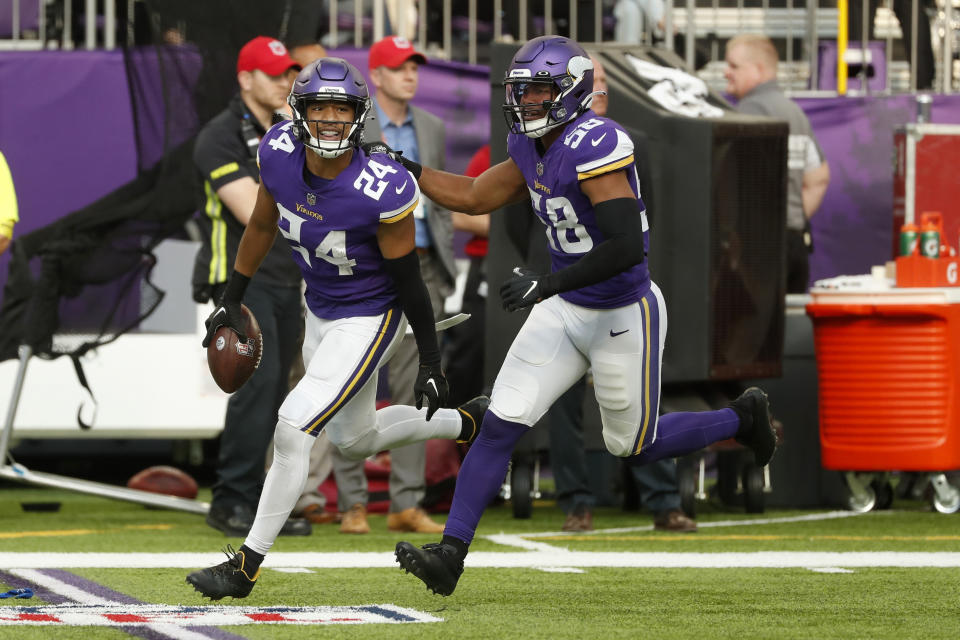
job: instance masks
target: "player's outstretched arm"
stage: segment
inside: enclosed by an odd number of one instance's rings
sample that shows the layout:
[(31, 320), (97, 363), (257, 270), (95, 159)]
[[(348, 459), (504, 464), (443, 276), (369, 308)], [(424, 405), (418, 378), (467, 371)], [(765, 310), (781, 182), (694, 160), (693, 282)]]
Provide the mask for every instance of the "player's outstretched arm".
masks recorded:
[(382, 142), (372, 142), (363, 145), (363, 149), (368, 155), (380, 153), (386, 154), (403, 165), (418, 181), (420, 189), (428, 198), (442, 207), (471, 215), (479, 215), (489, 213), (508, 204), (525, 200), (528, 196), (526, 184), (519, 167), (510, 159), (491, 167), (482, 174), (475, 178), (432, 169), (408, 159)]
[(221, 300), (215, 301), (217, 306), (205, 322), (207, 331), (202, 343), (203, 348), (207, 347), (217, 329), (222, 326), (228, 326), (239, 335), (244, 336), (244, 322), (240, 306), (247, 286), (273, 244), (277, 231), (277, 221), (279, 214), (274, 198), (261, 183), (258, 190), (256, 202), (240, 242), (234, 269), (228, 280)]
[(385, 267), (394, 280), (400, 305), (412, 328), (419, 352), (419, 370), (414, 386), (414, 395), (417, 409), (422, 408), (425, 397), (428, 405), (426, 419), (430, 420), (437, 409), (446, 405), (449, 392), (448, 385), (441, 368), (441, 357), (434, 322), (434, 315), (429, 293), (421, 275), (418, 257), (415, 250), (415, 224), (413, 216), (409, 214), (399, 221), (380, 224), (377, 236)]
[(523, 201), (529, 198), (527, 187), (521, 171), (511, 158), (491, 167), (475, 178), (450, 173), (424, 167), (418, 182), (422, 192), (433, 201), (448, 209), (474, 215), (486, 214), (509, 204)]

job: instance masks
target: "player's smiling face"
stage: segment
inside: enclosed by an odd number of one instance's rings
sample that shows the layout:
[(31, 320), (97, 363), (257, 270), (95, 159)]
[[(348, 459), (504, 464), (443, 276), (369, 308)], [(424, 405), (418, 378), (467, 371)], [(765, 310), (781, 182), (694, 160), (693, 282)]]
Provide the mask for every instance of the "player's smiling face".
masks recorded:
[(529, 107), (522, 110), (523, 119), (527, 121), (543, 118), (546, 114), (547, 110), (542, 106), (544, 102), (552, 100), (556, 97), (556, 90), (552, 83), (547, 83), (531, 82), (524, 85), (522, 96), (520, 102), (521, 105), (540, 105), (537, 107)]
[(315, 101), (308, 104), (305, 116), (312, 134), (318, 141), (340, 141), (348, 136), (355, 116), (355, 107), (351, 103), (335, 100), (328, 100), (324, 101)]

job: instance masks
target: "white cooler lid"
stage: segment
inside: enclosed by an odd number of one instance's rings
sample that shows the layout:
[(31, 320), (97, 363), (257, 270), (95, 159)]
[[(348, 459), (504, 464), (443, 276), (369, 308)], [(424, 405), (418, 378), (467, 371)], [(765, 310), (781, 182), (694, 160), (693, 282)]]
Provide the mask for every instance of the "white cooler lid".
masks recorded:
[(865, 275), (841, 276), (817, 281), (809, 292), (812, 304), (876, 304), (909, 305), (921, 304), (934, 305), (943, 305), (960, 303), (960, 287), (896, 287), (891, 279), (878, 278), (870, 274)]

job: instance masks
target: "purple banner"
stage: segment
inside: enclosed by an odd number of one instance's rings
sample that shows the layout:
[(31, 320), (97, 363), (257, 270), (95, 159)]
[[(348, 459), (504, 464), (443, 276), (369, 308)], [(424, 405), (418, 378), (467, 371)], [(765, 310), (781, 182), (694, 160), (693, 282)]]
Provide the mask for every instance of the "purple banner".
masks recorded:
[[(823, 204), (811, 221), (814, 240), (814, 252), (811, 256), (811, 281), (837, 275), (869, 273), (871, 265), (883, 264), (891, 259), (893, 202), (893, 134), (896, 127), (915, 120), (916, 108), (915, 97), (910, 94), (886, 97), (803, 99), (796, 100), (807, 114), (830, 167), (831, 179)], [(934, 95), (931, 122), (947, 124), (960, 123), (960, 95)]]
[[(0, 52), (0, 85), (3, 97), (0, 101), (0, 147), (10, 167), (18, 202), (20, 220), (15, 229), (15, 238), (46, 225), (102, 197), (135, 177), (137, 164), (132, 129), (132, 117), (122, 51), (108, 52)], [(7, 278), (9, 255), (9, 251), (0, 258), (0, 292)]]

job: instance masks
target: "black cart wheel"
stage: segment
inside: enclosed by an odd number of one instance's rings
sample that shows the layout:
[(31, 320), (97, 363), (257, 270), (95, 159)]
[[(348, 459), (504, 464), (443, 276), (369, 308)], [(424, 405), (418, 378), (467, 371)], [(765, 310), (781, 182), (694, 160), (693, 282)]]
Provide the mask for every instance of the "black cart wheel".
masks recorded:
[(763, 513), (765, 508), (764, 501), (764, 477), (763, 468), (752, 464), (747, 464), (743, 470), (742, 479), (744, 502), (747, 513)]
[(512, 463), (510, 476), (511, 488), (511, 499), (514, 518), (521, 519), (529, 519), (532, 515), (533, 500), (532, 493), (533, 466), (529, 460), (515, 458)]
[(875, 493), (876, 499), (874, 510), (886, 510), (891, 508), (894, 498), (894, 491), (892, 485), (889, 480), (882, 480), (875, 479), (870, 483)]
[(696, 518), (696, 500), (698, 473), (699, 464), (697, 459), (687, 458), (679, 458), (677, 464), (678, 492), (680, 496), (682, 510), (691, 518)]
[(724, 505), (728, 507), (735, 507), (743, 504), (741, 497), (738, 492), (738, 478), (741, 474), (743, 462), (741, 458), (742, 451), (734, 450), (730, 451), (719, 451), (716, 456), (717, 478), (715, 489)]

